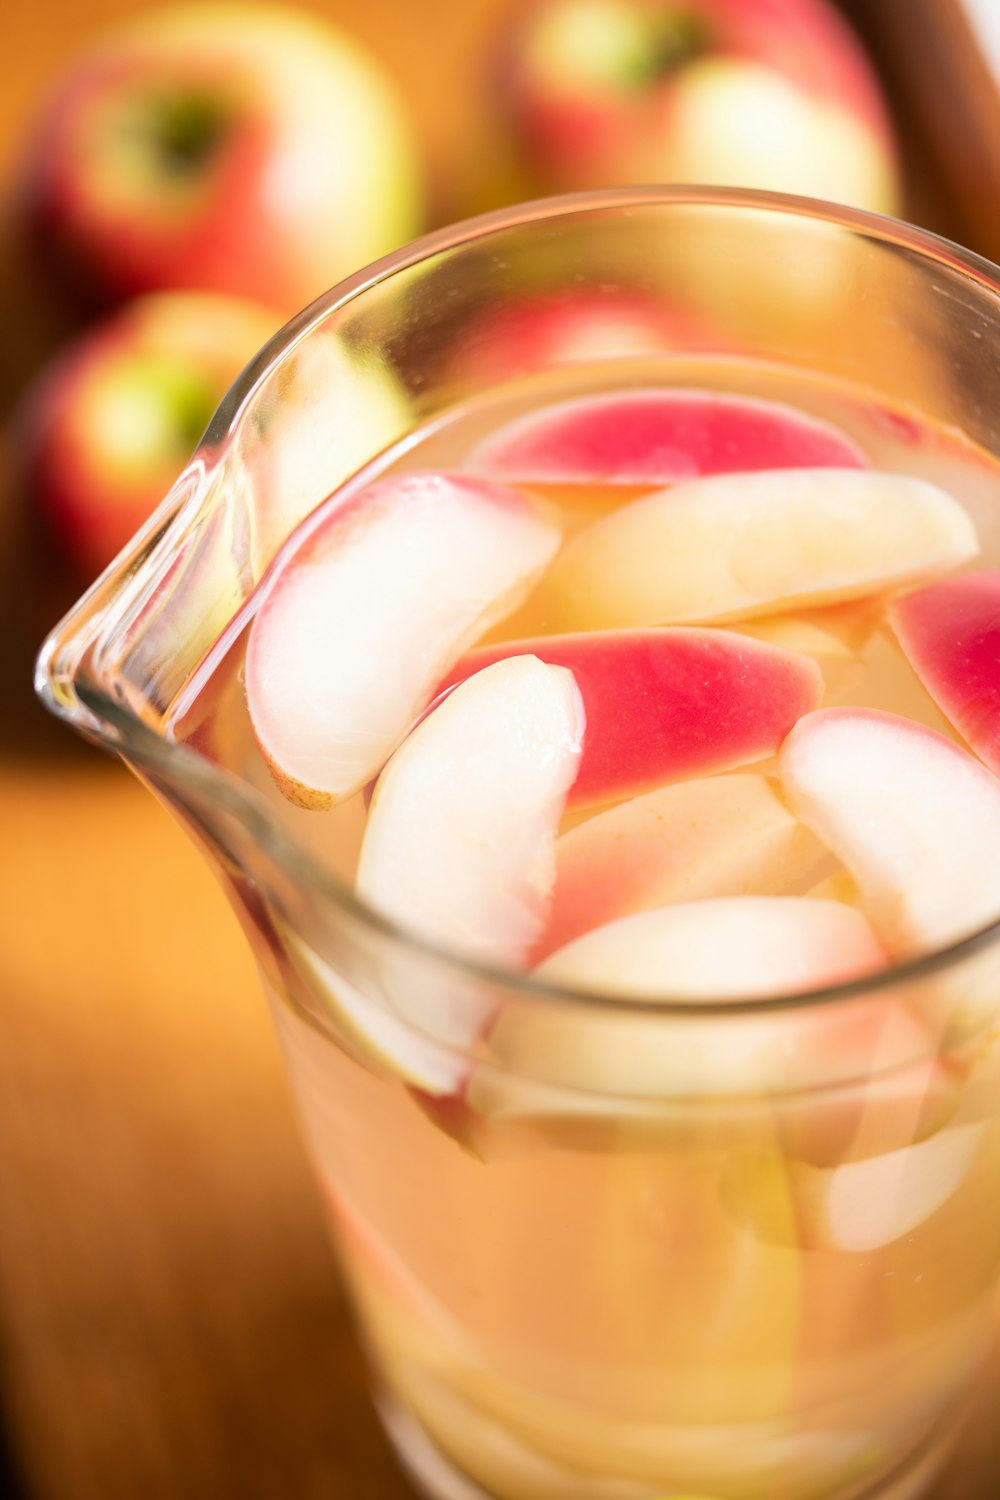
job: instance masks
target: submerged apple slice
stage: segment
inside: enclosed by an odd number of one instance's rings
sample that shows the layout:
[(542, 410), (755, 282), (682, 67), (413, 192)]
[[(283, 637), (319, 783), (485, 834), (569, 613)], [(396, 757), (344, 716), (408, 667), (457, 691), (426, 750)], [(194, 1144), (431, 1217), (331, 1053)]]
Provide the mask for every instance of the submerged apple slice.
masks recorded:
[(940, 488), (910, 476), (853, 469), (818, 468), (718, 475), (693, 481), (632, 502), (587, 527), (567, 543), (548, 575), (545, 595), (560, 628), (573, 629), (734, 620), (857, 597), (937, 575), (973, 557), (978, 549), (972, 521), (960, 504)]
[(816, 833), (851, 872), (876, 932), (894, 955), (907, 956), (947, 944), (1000, 917), (1000, 780), (959, 746), (920, 724), (875, 710), (845, 707), (821, 710), (800, 720), (781, 749), (779, 765), (784, 795), (793, 812)]
[(1000, 774), (1000, 571), (968, 573), (938, 582), (894, 600), (889, 607), (889, 618), (900, 645), (917, 675), (943, 713), (982, 760), (994, 771)]
[(693, 780), (636, 797), (586, 820), (559, 838), (556, 848), (557, 869), (552, 912), (536, 956), (539, 960), (584, 932), (628, 914), (674, 902), (743, 894), (778, 895), (824, 858), (824, 847), (784, 806), (767, 777), (751, 774), (734, 774)]
[(826, 467), (867, 467), (867, 460), (853, 442), (830, 425), (782, 403), (706, 390), (666, 388), (645, 388), (568, 400), (540, 409), (501, 428), (472, 452), (467, 465), (478, 472), (535, 482), (667, 485), (709, 474), (766, 469)]
[(384, 770), (376, 786), (357, 869), (357, 894), (385, 915), (439, 945), (487, 963), (514, 967), (525, 960), (543, 927), (554, 878), (556, 832), (568, 792), (579, 767), (585, 719), (580, 695), (570, 671), (525, 655), (491, 665), (462, 684), (408, 736)]
[(750, 620), (734, 622), (727, 627), (771, 643), (819, 657), (835, 657), (850, 661), (856, 659), (882, 621), (884, 605), (880, 598), (866, 597), (794, 612), (757, 616)]
[[(549, 1005), (512, 997), (499, 1013), (489, 1033), (489, 1049), (499, 1068), (474, 1072), (469, 1082), (469, 1102), (493, 1116), (535, 1113), (592, 1118), (623, 1111), (625, 1101), (641, 1101), (653, 1111), (694, 1100), (727, 1097), (763, 1101), (770, 1091), (808, 1090), (867, 1076), (873, 1069), (903, 1066), (922, 1058), (930, 1044), (925, 1028), (897, 1002), (793, 1008), (787, 1013), (753, 1009), (708, 1014), (697, 1001), (747, 999), (821, 987), (882, 969), (888, 959), (861, 913), (842, 904), (794, 897), (739, 896), (685, 902), (621, 918), (584, 935), (546, 959), (536, 970), (537, 978), (582, 991), (642, 1001), (670, 998), (693, 1003), (668, 1017), (640, 1006), (579, 1004), (568, 999)], [(839, 1139), (851, 1131), (838, 1106), (835, 1128)], [(532, 1095), (528, 1080), (551, 1091)]]
[[(468, 1103), (491, 1119), (522, 1120), (545, 1135), (582, 1141), (601, 1139), (602, 1123), (616, 1137), (629, 1128), (653, 1135), (707, 1131), (730, 1145), (739, 1138), (776, 1144), (792, 1158), (824, 1167), (901, 1148), (938, 1131), (955, 1113), (960, 1077), (938, 1056), (936, 1030), (897, 994), (869, 993), (777, 1010), (736, 1007), (721, 1015), (694, 1004), (666, 1015), (637, 1006), (583, 1004), (567, 998), (550, 1007), (513, 996), (500, 1011), (489, 1031), (489, 1054), (497, 1066), (472, 1070), (467, 1087)], [(674, 994), (704, 1000), (806, 989), (879, 971), (889, 961), (861, 913), (841, 904), (803, 898), (740, 897), (689, 902), (613, 922), (571, 943), (537, 968), (538, 977), (642, 999)]]
[(728, 769), (772, 755), (797, 719), (820, 702), (824, 685), (818, 667), (808, 657), (722, 630), (665, 628), (638, 631), (607, 631), (534, 638), (481, 648), (462, 659), (442, 686), (443, 690), (498, 660), (526, 654), (572, 670), (585, 705), (587, 734), (582, 762), (569, 798), (573, 806), (615, 800), (670, 781)]
[(618, 919), (579, 938), (550, 957), (536, 971), (541, 978), (582, 990), (631, 998), (728, 1000), (762, 998), (838, 984), (884, 967), (887, 958), (862, 914), (845, 904), (797, 897), (740, 896), (684, 902)]
[(981, 1124), (941, 1130), (928, 1138), (886, 1153), (828, 1168), (776, 1157), (734, 1156), (725, 1166), (720, 1186), (722, 1198), (729, 1210), (764, 1237), (784, 1244), (789, 1238), (789, 1215), (778, 1186), (790, 1196), (795, 1239), (810, 1248), (830, 1248), (853, 1254), (868, 1254), (914, 1233), (944, 1207), (966, 1180), (982, 1143), (985, 1129)]
[(283, 792), (304, 805), (321, 808), (363, 786), (382, 766), (419, 713), (442, 674), (481, 631), (515, 607), (555, 552), (560, 538), (522, 496), (504, 486), (460, 476), (413, 474), (381, 480), (343, 503), (332, 501), (302, 525), (267, 575), (247, 646), (246, 685), (248, 708), (258, 743)]

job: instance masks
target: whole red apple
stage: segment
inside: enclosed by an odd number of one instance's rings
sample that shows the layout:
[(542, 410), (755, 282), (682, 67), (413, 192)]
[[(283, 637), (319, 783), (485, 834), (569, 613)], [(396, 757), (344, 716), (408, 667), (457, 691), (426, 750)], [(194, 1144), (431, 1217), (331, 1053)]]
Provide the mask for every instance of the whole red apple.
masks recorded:
[(559, 191), (656, 182), (701, 183), (796, 192), (891, 213), (898, 203), (896, 157), (889, 117), (876, 77), (858, 41), (827, 0), (536, 0), (511, 27), (495, 59), (496, 132), (508, 139), (533, 190)]
[(164, 9), (110, 34), (66, 76), (54, 92), (25, 158), (23, 176), (27, 220), (43, 251), (89, 300), (109, 301), (148, 291), (185, 288), (215, 290), (265, 301), (290, 315), (346, 275), (412, 237), (420, 226), (419, 171), (411, 131), (393, 85), (379, 65), (349, 37), (320, 18), (289, 9), (249, 6)]
[(167, 493), (193, 452), (217, 405), (243, 367), (275, 331), (276, 314), (265, 306), (210, 293), (161, 293), (137, 299), (88, 332), (45, 371), (15, 421), (26, 487), (47, 537), (80, 576), (93, 577), (113, 559)]

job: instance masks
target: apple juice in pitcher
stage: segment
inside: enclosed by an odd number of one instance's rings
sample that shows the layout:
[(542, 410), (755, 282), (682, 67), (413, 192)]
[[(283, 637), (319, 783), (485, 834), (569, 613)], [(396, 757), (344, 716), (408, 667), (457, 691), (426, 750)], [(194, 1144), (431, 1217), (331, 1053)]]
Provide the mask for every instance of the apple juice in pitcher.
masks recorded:
[(1000, 1255), (1000, 1053), (994, 960), (972, 943), (951, 968), (926, 959), (1000, 916), (1000, 466), (965, 437), (845, 385), (759, 363), (691, 359), (550, 375), (462, 405), (363, 472), (301, 522), (171, 708), (168, 733), (255, 787), (279, 819), (411, 955), (349, 964), (260, 901), (274, 1013), (392, 1434), (415, 1474), (435, 1495), (505, 1500), (843, 1500), (917, 1495), (938, 1463), (989, 1337)]

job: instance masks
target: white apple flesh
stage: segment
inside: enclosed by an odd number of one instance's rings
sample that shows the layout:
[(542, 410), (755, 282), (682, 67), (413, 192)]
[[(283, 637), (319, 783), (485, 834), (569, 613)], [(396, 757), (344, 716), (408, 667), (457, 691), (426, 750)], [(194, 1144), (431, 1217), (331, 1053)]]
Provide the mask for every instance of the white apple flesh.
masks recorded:
[[(889, 961), (862, 913), (844, 904), (807, 898), (746, 896), (683, 902), (612, 922), (572, 942), (538, 967), (538, 977), (574, 989), (652, 1000), (668, 997), (693, 1001), (687, 1013), (643, 1015), (642, 1009), (544, 1004), (511, 998), (488, 1031), (492, 1067), (474, 1070), (467, 1086), (468, 1102), (493, 1119), (532, 1118), (557, 1134), (589, 1132), (602, 1120), (660, 1133), (715, 1128), (729, 1144), (743, 1138), (776, 1142), (786, 1157), (820, 1169), (901, 1149), (940, 1130), (956, 1111), (959, 1079), (938, 1057), (934, 1029), (899, 996), (870, 994), (773, 1011), (729, 1011), (723, 1016), (701, 1012), (697, 1001), (776, 996), (879, 973)], [(725, 1100), (732, 1108), (705, 1114), (697, 1106)]]
[(558, 548), (559, 534), (514, 490), (463, 476), (413, 474), (381, 481), (343, 502), (337, 497), (301, 527), (267, 575), (246, 651), (247, 704), (257, 741), (282, 790), (303, 805), (322, 808), (360, 788), (376, 774), (418, 716), (443, 675), (479, 634), (517, 605)]
[[(356, 876), (358, 897), (404, 930), (457, 956), (515, 968), (529, 953), (546, 918), (554, 873), (556, 833), (568, 790), (578, 769), (584, 726), (582, 706), (571, 672), (526, 656), (495, 664), (462, 684), (408, 735), (379, 778), (371, 804)], [(366, 982), (350, 982), (292, 931), (285, 931), (291, 958), (308, 992), (328, 1013), (350, 1047), (420, 1091), (425, 1100), (460, 1099), (472, 1066), (470, 1055), (492, 1020), (497, 1005), (485, 980), (463, 976), (446, 956), (441, 962), (405, 954), (398, 963), (393, 943), (383, 943)]]
[(635, 1007), (548, 1005), (511, 998), (498, 1015), (489, 1035), (490, 1053), (498, 1068), (472, 1074), (469, 1101), (495, 1116), (515, 1115), (532, 1109), (518, 1080), (532, 1080), (556, 1090), (548, 1106), (552, 1113), (587, 1115), (614, 1114), (627, 1101), (644, 1101), (653, 1109), (714, 1097), (758, 1098), (773, 1090), (810, 1089), (865, 1074), (881, 1051), (880, 1037), (888, 1025), (894, 1030), (891, 1064), (910, 1062), (926, 1049), (927, 1038), (911, 1017), (897, 1026), (892, 1014), (854, 1015), (836, 1006), (777, 1015), (767, 1012), (706, 1014), (698, 1002), (743, 999), (812, 989), (881, 970), (887, 958), (862, 914), (841, 904), (794, 897), (737, 896), (684, 902), (621, 918), (585, 934), (546, 959), (535, 972), (539, 979), (570, 990), (640, 1001), (669, 999), (690, 1003), (689, 1012), (667, 1018)]
[(404, 741), (377, 781), (359, 860), (356, 883), (357, 895), (402, 927), (450, 951), (493, 965), (517, 967), (540, 936), (555, 875), (555, 840), (566, 797), (579, 768), (585, 724), (582, 701), (571, 672), (524, 656), (500, 661), (463, 682)]
[(1000, 918), (1000, 780), (963, 749), (923, 725), (875, 710), (845, 707), (820, 710), (801, 719), (788, 737), (779, 756), (781, 783), (788, 806), (840, 859), (856, 881), (865, 909), (880, 937), (894, 956), (906, 957), (944, 946)]
[(546, 580), (546, 596), (562, 629), (728, 621), (850, 599), (946, 572), (973, 557), (979, 548), (972, 522), (960, 504), (937, 486), (910, 476), (871, 471), (822, 468), (709, 476), (636, 500), (587, 527), (567, 543)]
[(569, 988), (632, 999), (723, 1000), (762, 998), (833, 985), (878, 971), (887, 962), (882, 949), (861, 913), (841, 903), (790, 897), (743, 896), (682, 902), (618, 919), (582, 936), (547, 959), (536, 971), (539, 977)]

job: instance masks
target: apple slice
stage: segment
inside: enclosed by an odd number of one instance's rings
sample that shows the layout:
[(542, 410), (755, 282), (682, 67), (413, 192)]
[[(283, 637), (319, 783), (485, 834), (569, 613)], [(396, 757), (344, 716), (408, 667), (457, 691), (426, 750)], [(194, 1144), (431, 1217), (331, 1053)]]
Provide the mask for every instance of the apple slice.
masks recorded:
[(968, 573), (940, 581), (895, 599), (888, 608), (889, 619), (897, 638), (917, 676), (947, 718), (990, 769), (1000, 774), (1000, 571)]
[(339, 1046), (378, 1071), (399, 1078), (433, 1101), (458, 1097), (469, 1074), (469, 1062), (461, 1051), (419, 1024), (424, 1018), (419, 1006), (394, 1005), (400, 985), (393, 985), (391, 964), (374, 965), (364, 990), (353, 984), (318, 953), (287, 923), (280, 926), (289, 970), (288, 982), (293, 999), (306, 1011), (313, 1010), (336, 1026)]
[(460, 685), (403, 743), (377, 781), (359, 860), (356, 884), (359, 896), (398, 924), (441, 946), (486, 963), (513, 967), (525, 961), (543, 927), (554, 878), (556, 833), (567, 795), (579, 767), (585, 719), (583, 704), (571, 672), (528, 655), (494, 663)]
[(788, 812), (766, 777), (752, 774), (733, 774), (689, 781), (632, 798), (587, 820), (560, 837), (556, 846), (556, 881), (551, 915), (535, 958), (539, 960), (584, 932), (631, 913), (679, 901), (746, 894), (780, 894), (824, 858), (824, 846)]
[[(584, 724), (580, 698), (570, 672), (523, 657), (497, 664), (461, 685), (437, 711), (417, 726), (388, 763), (376, 786), (358, 864), (356, 892), (384, 915), (428, 940), (486, 962), (511, 965), (524, 961), (545, 920), (554, 871), (555, 837), (567, 790), (578, 765)], [(493, 1016), (497, 1003), (485, 979), (460, 977), (451, 965), (383, 945), (364, 983), (351, 982), (292, 932), (285, 932), (288, 954), (314, 1002), (332, 1017), (348, 1045), (411, 1084), (424, 1109), (445, 1129), (449, 1124), (447, 1103), (460, 1097), (471, 1067), (467, 1054)]]
[(706, 390), (667, 388), (643, 388), (566, 400), (537, 410), (504, 426), (473, 450), (467, 466), (479, 472), (529, 482), (668, 485), (705, 475), (750, 470), (817, 467), (863, 468), (869, 466), (861, 450), (836, 428), (782, 403)]
[[(587, 1132), (603, 1119), (619, 1132), (630, 1124), (645, 1130), (680, 1130), (686, 1139), (700, 1127), (733, 1137), (741, 1130), (773, 1140), (776, 1127), (788, 1149), (819, 1163), (909, 1140), (938, 1126), (954, 1105), (946, 1080), (930, 1074), (935, 1044), (927, 1023), (898, 998), (873, 994), (776, 1011), (754, 1008), (705, 1013), (698, 1000), (731, 1000), (809, 990), (879, 971), (888, 960), (862, 914), (844, 904), (800, 898), (743, 896), (692, 901), (623, 918), (578, 938), (537, 967), (539, 979), (636, 1000), (676, 997), (692, 1002), (686, 1012), (644, 1014), (642, 1006), (599, 1005), (562, 1000), (557, 1006), (511, 997), (489, 1029), (490, 1057), (498, 1066), (474, 1069), (466, 1089), (469, 1104), (492, 1118), (540, 1117), (561, 1133), (575, 1121)], [(720, 1115), (719, 1100), (733, 1104)]]
[[(868, 995), (857, 1002), (828, 1003), (794, 1012), (680, 1018), (584, 1010), (550, 1015), (513, 1000), (501, 1009), (489, 1033), (490, 1054), (498, 1066), (472, 1068), (465, 1086), (467, 1104), (489, 1120), (521, 1126), (520, 1150), (534, 1138), (603, 1151), (631, 1137), (644, 1143), (680, 1140), (688, 1149), (694, 1139), (728, 1150), (738, 1143), (778, 1148), (790, 1158), (821, 1168), (867, 1158), (928, 1138), (956, 1116), (962, 1077), (937, 1056), (931, 1028), (900, 1000)], [(482, 1136), (487, 1155), (492, 1143)]]
[(704, 478), (631, 502), (579, 532), (565, 546), (546, 580), (546, 599), (560, 628), (565, 630), (733, 620), (858, 597), (939, 574), (969, 560), (978, 550), (973, 524), (961, 505), (940, 488), (911, 476), (861, 470), (820, 468), (720, 475)]
[(757, 616), (750, 620), (729, 622), (728, 628), (762, 641), (810, 656), (815, 660), (823, 674), (827, 698), (843, 695), (847, 686), (862, 668), (862, 651), (883, 619), (884, 604), (879, 595), (788, 613)]
[(259, 578), (297, 526), (366, 464), (413, 428), (414, 418), (403, 382), (392, 372), (390, 359), (380, 349), (351, 347), (340, 330), (324, 332), (317, 327), (281, 362), (281, 398), (269, 401), (266, 439), (254, 452), (254, 505), (252, 543), (255, 580)]
[(984, 1137), (984, 1125), (967, 1125), (940, 1131), (926, 1139), (883, 1154), (829, 1168), (774, 1157), (734, 1156), (725, 1166), (720, 1187), (723, 1202), (734, 1215), (766, 1239), (786, 1244), (790, 1219), (775, 1186), (782, 1180), (791, 1199), (796, 1240), (808, 1248), (837, 1250), (858, 1255), (869, 1254), (914, 1233), (946, 1205), (968, 1176)]
[(741, 896), (684, 902), (621, 918), (581, 937), (551, 956), (536, 971), (540, 978), (591, 993), (610, 994), (632, 999), (725, 1000), (764, 998), (839, 984), (885, 967), (886, 955), (862, 915), (844, 904), (796, 897)]
[(607, 631), (534, 638), (484, 647), (463, 658), (442, 685), (442, 691), (499, 659), (529, 654), (572, 671), (585, 704), (587, 735), (582, 762), (569, 798), (572, 805), (598, 804), (683, 778), (725, 770), (772, 755), (797, 719), (822, 700), (822, 674), (811, 659), (731, 632), (710, 629), (664, 628), (638, 631)]
[(482, 631), (517, 605), (555, 552), (560, 537), (515, 490), (464, 476), (413, 474), (381, 480), (345, 501), (336, 496), (300, 527), (266, 576), (247, 646), (246, 685), (248, 707), (257, 741), (282, 791), (302, 805), (322, 808), (360, 788), (379, 770), (417, 716), (445, 670)]
[(800, 720), (781, 749), (779, 764), (783, 792), (792, 811), (823, 840), (854, 877), (869, 917), (882, 940), (893, 955), (906, 956), (944, 946), (1000, 918), (1000, 781), (967, 752), (934, 731), (909, 720), (874, 710), (843, 707), (821, 710)]
[(866, 597), (794, 612), (757, 616), (748, 621), (733, 622), (728, 628), (783, 647), (822, 657), (837, 657), (849, 661), (855, 660), (883, 620), (883, 603), (879, 598)]
[[(583, 1006), (568, 1000), (551, 1008), (515, 998), (502, 1007), (489, 1033), (489, 1049), (497, 1067), (474, 1069), (467, 1085), (468, 1103), (492, 1119), (537, 1121), (541, 1132), (572, 1140), (593, 1139), (603, 1120), (613, 1135), (632, 1128), (646, 1135), (678, 1132), (685, 1141), (705, 1130), (728, 1148), (737, 1140), (777, 1142), (792, 1157), (824, 1167), (901, 1148), (938, 1131), (956, 1112), (960, 1077), (938, 1057), (934, 1028), (898, 996), (870, 993), (775, 1011), (750, 1009), (708, 1014), (694, 1003), (688, 1013), (644, 1015), (641, 1008)], [(792, 897), (734, 897), (689, 902), (620, 919), (577, 939), (538, 967), (539, 978), (633, 998), (727, 999), (805, 990), (882, 970), (888, 959), (861, 913), (840, 903)]]
[(857, 886), (850, 874), (845, 869), (835, 869), (803, 893), (812, 899), (827, 899), (858, 907), (862, 905)]

